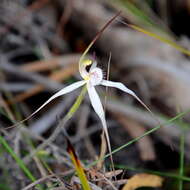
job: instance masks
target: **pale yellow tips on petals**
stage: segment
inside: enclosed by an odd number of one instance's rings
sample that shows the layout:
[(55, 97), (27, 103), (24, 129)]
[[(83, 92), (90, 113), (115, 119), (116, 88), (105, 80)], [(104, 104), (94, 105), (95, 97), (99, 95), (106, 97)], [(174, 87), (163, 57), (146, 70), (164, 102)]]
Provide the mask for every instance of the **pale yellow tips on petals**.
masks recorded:
[(82, 64), (85, 66), (88, 66), (92, 64), (92, 60), (88, 59), (84, 60), (83, 60)]

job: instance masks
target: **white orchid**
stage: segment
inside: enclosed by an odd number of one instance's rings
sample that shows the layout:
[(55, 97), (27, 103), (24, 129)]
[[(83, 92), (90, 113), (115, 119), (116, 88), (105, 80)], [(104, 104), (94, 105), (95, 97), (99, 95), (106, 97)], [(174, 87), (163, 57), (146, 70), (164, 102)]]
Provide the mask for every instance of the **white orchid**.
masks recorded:
[[(97, 63), (95, 60), (91, 59), (86, 59), (86, 54), (87, 54), (89, 50), (98, 38), (100, 35), (106, 28), (121, 12), (117, 14), (105, 24), (89, 45), (82, 55), (79, 61), (79, 71), (82, 78), (82, 80), (74, 83), (62, 89), (49, 98), (46, 102), (35, 111), (29, 116), (23, 120), (17, 123), (16, 125), (23, 122), (27, 120), (37, 113), (38, 112), (45, 106), (53, 100), (58, 97), (66, 94), (71, 92), (80, 87), (86, 85), (86, 86), (90, 100), (92, 106), (99, 117), (103, 126), (103, 128), (105, 132), (109, 152), (111, 157), (112, 165), (113, 167), (113, 161), (111, 151), (111, 147), (108, 133), (104, 110), (100, 99), (99, 96), (96, 91), (95, 87), (99, 85), (100, 85), (108, 87), (114, 87), (127, 93), (131, 95), (135, 98), (153, 115), (149, 108), (139, 99), (133, 91), (129, 89), (123, 84), (119, 82), (115, 82), (106, 80), (104, 80), (103, 75), (103, 71), (98, 66), (97, 68)], [(89, 71), (87, 71), (87, 66), (91, 66), (90, 67)]]
[[(83, 59), (79, 61), (79, 71), (81, 76), (83, 80), (79, 81), (76, 82), (62, 89), (49, 98), (46, 102), (28, 117), (31, 117), (41, 110), (41, 109), (53, 100), (58, 97), (64, 95), (73, 91), (84, 85), (86, 85), (91, 104), (101, 121), (104, 129), (107, 141), (109, 151), (111, 154), (111, 149), (109, 137), (107, 127), (105, 116), (105, 114), (100, 98), (96, 91), (95, 86), (102, 85), (102, 86), (113, 87), (117, 88), (131, 95), (136, 98), (139, 102), (149, 110), (145, 104), (138, 98), (134, 92), (121, 83), (120, 82), (116, 82), (105, 80), (103, 78), (103, 70), (98, 67), (97, 66), (97, 62), (93, 60), (89, 59)], [(87, 66), (91, 66), (90, 67), (89, 71), (86, 70)], [(26, 118), (25, 120), (29, 119), (30, 118)]]

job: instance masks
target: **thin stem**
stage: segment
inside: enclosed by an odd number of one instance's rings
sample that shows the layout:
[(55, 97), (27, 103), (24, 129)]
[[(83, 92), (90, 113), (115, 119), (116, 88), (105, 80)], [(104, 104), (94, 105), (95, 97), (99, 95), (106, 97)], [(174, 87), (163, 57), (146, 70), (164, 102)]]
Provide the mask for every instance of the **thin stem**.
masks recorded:
[[(147, 135), (149, 135), (154, 132), (161, 128), (162, 126), (166, 126), (167, 125), (182, 117), (188, 113), (190, 112), (190, 109), (184, 112), (182, 112), (176, 116), (172, 118), (165, 123), (161, 126), (162, 125), (159, 125), (155, 127), (152, 129), (151, 129), (142, 135), (137, 137), (125, 144), (119, 147), (113, 151), (112, 150), (112, 154), (114, 154), (125, 148), (130, 145), (136, 142), (141, 139)], [(97, 160), (93, 162), (90, 164), (86, 166), (89, 167), (90, 167), (96, 164), (97, 164), (98, 161)], [(103, 158), (105, 159), (110, 156), (110, 152), (109, 154), (108, 154)]]
[(148, 173), (161, 176), (166, 177), (174, 178), (174, 179), (186, 181), (190, 182), (190, 178), (182, 175), (179, 175), (167, 172), (155, 171), (141, 168), (137, 168), (131, 167), (124, 165), (125, 166), (121, 165), (117, 165), (115, 166), (119, 169), (125, 169), (133, 171), (138, 172)]
[[(185, 142), (185, 136), (184, 129), (182, 129), (182, 133), (180, 137), (180, 166), (179, 175), (182, 176), (183, 176), (184, 172), (184, 154), (185, 150), (184, 152)], [(179, 184), (179, 190), (183, 190), (183, 180), (180, 179)]]
[(106, 23), (96, 35), (92, 41), (90, 43), (80, 58), (79, 63), (79, 71), (82, 75), (82, 71), (83, 65), (82, 67), (83, 63), (81, 62), (83, 62), (86, 55), (90, 49), (97, 40), (108, 26), (121, 14), (121, 11), (120, 11)]

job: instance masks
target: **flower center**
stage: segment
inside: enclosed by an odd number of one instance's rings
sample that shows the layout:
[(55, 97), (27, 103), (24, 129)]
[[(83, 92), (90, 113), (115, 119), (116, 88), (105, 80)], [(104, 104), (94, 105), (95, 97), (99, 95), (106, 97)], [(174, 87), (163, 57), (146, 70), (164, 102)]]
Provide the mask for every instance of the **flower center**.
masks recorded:
[(97, 68), (93, 68), (92, 71), (91, 69), (89, 75), (90, 73), (90, 84), (94, 86), (100, 84), (103, 79), (103, 74), (101, 69), (96, 67)]

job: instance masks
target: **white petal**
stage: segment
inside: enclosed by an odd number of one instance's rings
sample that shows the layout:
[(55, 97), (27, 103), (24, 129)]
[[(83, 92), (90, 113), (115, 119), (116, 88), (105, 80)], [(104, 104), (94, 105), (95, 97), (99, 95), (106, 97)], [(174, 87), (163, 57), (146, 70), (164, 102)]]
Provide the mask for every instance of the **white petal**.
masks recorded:
[(80, 87), (86, 83), (86, 81), (82, 80), (83, 81), (79, 81), (72, 84), (62, 89), (55, 94), (51, 97), (50, 98), (48, 101), (50, 102), (52, 100), (60, 96), (68, 93)]
[(99, 117), (102, 123), (104, 131), (105, 131), (106, 138), (108, 146), (108, 148), (111, 158), (112, 164), (113, 162), (111, 151), (111, 147), (108, 131), (106, 122), (105, 117), (105, 112), (104, 112), (102, 104), (100, 99), (96, 91), (94, 86), (92, 86), (88, 85), (87, 87), (89, 96), (90, 98), (91, 103), (95, 111)]
[(90, 73), (91, 71), (91, 70), (97, 67), (97, 62), (98, 61), (94, 60), (90, 68)]
[(105, 115), (101, 101), (94, 87), (95, 86), (90, 85), (89, 84), (87, 88), (91, 103), (95, 111), (103, 122), (104, 124), (105, 116)]
[(102, 80), (101, 85), (103, 85), (109, 87), (114, 87), (119, 89), (127, 93), (133, 95), (131, 96), (136, 96), (134, 92), (126, 87), (125, 85), (119, 82), (114, 82), (106, 80)]
[(101, 85), (109, 87), (114, 87), (119, 89), (131, 95), (139, 101), (151, 114), (153, 116), (154, 116), (155, 119), (157, 120), (151, 110), (143, 103), (133, 91), (128, 88), (123, 84), (119, 82), (115, 82), (104, 80), (102, 80)]
[(68, 93), (80, 87), (86, 83), (86, 81), (82, 80), (83, 81), (79, 81), (72, 84), (62, 89), (49, 98), (46, 102), (35, 111), (30, 115), (28, 117), (12, 126), (10, 127), (13, 127), (24, 122), (25, 121), (29, 119), (38, 112), (45, 106), (50, 102), (56, 98), (60, 96)]

